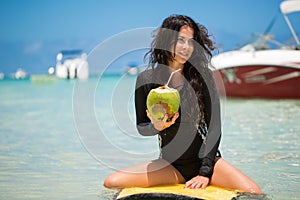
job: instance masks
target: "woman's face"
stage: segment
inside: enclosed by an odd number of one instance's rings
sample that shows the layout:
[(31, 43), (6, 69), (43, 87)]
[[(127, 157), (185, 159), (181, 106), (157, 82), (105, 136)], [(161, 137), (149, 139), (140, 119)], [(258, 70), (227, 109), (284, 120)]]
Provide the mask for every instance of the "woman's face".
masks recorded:
[[(183, 64), (190, 58), (192, 54), (194, 49), (193, 40), (194, 31), (191, 27), (187, 26), (182, 26), (178, 34), (178, 36), (175, 51), (175, 55), (174, 62), (176, 62), (179, 64)], [(174, 53), (173, 50), (174, 49), (173, 47), (171, 51)]]

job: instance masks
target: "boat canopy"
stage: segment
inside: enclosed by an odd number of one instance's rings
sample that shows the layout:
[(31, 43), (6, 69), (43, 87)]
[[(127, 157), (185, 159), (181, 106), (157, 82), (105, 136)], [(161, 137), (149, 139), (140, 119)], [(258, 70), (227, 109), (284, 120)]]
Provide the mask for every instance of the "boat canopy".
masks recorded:
[(287, 0), (283, 1), (280, 5), (281, 12), (284, 14), (288, 14), (293, 12), (297, 12), (300, 11), (300, 0)]
[(63, 63), (65, 60), (77, 58), (81, 57), (84, 53), (85, 54), (83, 50), (77, 49), (79, 50), (75, 49), (77, 50), (64, 50), (60, 51), (57, 55), (56, 60)]

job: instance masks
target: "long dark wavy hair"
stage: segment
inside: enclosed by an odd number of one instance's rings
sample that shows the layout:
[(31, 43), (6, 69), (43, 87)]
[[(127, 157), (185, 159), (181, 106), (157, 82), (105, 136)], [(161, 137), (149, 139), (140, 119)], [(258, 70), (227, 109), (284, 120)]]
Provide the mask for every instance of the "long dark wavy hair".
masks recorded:
[[(163, 21), (161, 26), (156, 33), (155, 37), (151, 45), (150, 49), (145, 56), (145, 60), (148, 59), (149, 65), (154, 69), (157, 64), (168, 65), (168, 63), (172, 62), (175, 56), (175, 50), (177, 42), (179, 30), (184, 26), (188, 26), (194, 30), (194, 34), (193, 39), (194, 50), (189, 60), (184, 64), (183, 73), (184, 77), (190, 84), (193, 88), (198, 101), (199, 108), (201, 113), (204, 113), (203, 96), (203, 87), (204, 79), (206, 80), (206, 87), (209, 87), (209, 85), (214, 84), (211, 72), (208, 67), (212, 55), (211, 51), (215, 49), (214, 43), (211, 39), (207, 29), (202, 25), (196, 22), (188, 16), (180, 15), (171, 15)], [(200, 116), (200, 123), (204, 118), (204, 114)], [(172, 47), (174, 50), (170, 51)], [(205, 122), (209, 123), (206, 119)], [(207, 83), (207, 79), (209, 82), (211, 83)]]

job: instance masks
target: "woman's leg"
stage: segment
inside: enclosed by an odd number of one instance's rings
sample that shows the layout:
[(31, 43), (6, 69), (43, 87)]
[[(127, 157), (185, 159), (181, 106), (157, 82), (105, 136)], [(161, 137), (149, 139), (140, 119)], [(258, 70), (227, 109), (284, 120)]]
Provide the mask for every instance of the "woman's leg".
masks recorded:
[(159, 160), (154, 160), (150, 162), (143, 163), (132, 166), (120, 171), (113, 173), (104, 180), (104, 186), (108, 188), (115, 188), (136, 187), (148, 187), (158, 185), (175, 184), (180, 183), (184, 183), (185, 181), (181, 174), (171, 165), (166, 161), (162, 159), (157, 159)]
[(247, 176), (228, 162), (221, 158), (219, 158), (216, 162), (215, 164), (213, 176), (212, 176), (210, 184), (213, 185), (226, 188), (238, 189), (244, 192), (248, 192), (257, 194), (261, 194), (262, 192), (258, 185), (252, 180)]

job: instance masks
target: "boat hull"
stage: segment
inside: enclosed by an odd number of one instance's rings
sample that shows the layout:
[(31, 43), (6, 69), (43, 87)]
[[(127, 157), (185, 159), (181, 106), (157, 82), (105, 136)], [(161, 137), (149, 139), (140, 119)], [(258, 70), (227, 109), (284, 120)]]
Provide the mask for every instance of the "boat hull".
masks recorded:
[[(216, 70), (215, 73), (220, 73), (223, 80), (223, 86), (225, 89), (226, 96), (232, 97), (249, 98), (259, 98), (282, 99), (300, 99), (300, 69), (294, 68), (290, 68), (285, 66), (267, 65), (259, 65), (255, 66), (249, 65), (250, 66), (232, 67)], [(218, 88), (221, 88), (220, 84)]]

